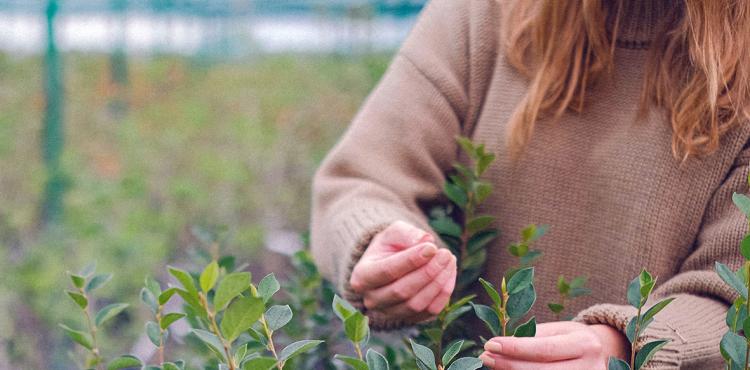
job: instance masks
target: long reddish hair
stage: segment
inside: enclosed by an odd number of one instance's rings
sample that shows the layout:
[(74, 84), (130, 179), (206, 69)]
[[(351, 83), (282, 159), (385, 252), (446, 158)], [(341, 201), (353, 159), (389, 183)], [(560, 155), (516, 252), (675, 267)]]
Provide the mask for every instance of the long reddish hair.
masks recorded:
[[(681, 0), (675, 2), (649, 46), (650, 60), (643, 86), (640, 104), (644, 114), (652, 105), (666, 109), (673, 132), (672, 151), (676, 157), (685, 159), (690, 156), (709, 154), (717, 149), (722, 134), (750, 117), (750, 0)], [(545, 0), (535, 1), (517, 0), (505, 19), (504, 42), (508, 61), (531, 81), (528, 91), (510, 120), (508, 140), (512, 152), (520, 151), (532, 135), (536, 121), (541, 117), (559, 118), (566, 110), (579, 111), (584, 110), (587, 91), (595, 83), (610, 74), (614, 66), (614, 53), (620, 19), (626, 0)]]

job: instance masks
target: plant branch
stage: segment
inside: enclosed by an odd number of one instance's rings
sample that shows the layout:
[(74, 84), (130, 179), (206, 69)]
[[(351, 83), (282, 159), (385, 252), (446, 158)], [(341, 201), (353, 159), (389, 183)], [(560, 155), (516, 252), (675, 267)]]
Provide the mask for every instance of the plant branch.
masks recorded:
[(230, 345), (222, 335), (217, 324), (216, 319), (216, 314), (210, 310), (206, 297), (203, 293), (199, 293), (200, 302), (203, 307), (206, 311), (208, 316), (211, 329), (220, 341), (221, 342), (227, 359), (227, 363), (229, 367), (229, 370), (236, 370), (236, 366), (233, 358), (231, 355)]
[(631, 346), (630, 369), (634, 369), (635, 360), (636, 352), (636, 344), (639, 338), (638, 334), (640, 329), (641, 321), (641, 307), (639, 307), (637, 312), (637, 316), (635, 318), (636, 321), (634, 338)]
[[(95, 365), (96, 369), (100, 369), (101, 367), (102, 358), (100, 354), (100, 350), (98, 347), (96, 335), (97, 329), (92, 320), (90, 310), (92, 305), (89, 303), (83, 311), (86, 319), (89, 330), (91, 334), (92, 340), (92, 349), (91, 351), (94, 357)], [(88, 296), (83, 288), (78, 288), (79, 292), (85, 297), (87, 302), (91, 302), (90, 301)]]
[[(278, 370), (282, 370), (284, 365), (280, 362), (272, 339), (273, 331), (269, 328), (265, 319), (265, 315), (262, 315), (260, 321), (263, 327), (265, 333), (268, 339), (268, 348), (271, 352), (277, 361), (276, 365)], [(361, 353), (360, 358), (361, 360)]]

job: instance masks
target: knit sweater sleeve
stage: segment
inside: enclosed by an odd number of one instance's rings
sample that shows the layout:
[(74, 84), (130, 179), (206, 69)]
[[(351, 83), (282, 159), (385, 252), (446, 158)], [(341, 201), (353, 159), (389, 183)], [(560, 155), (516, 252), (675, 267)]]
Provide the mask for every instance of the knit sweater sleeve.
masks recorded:
[[(456, 136), (460, 134), (469, 109), (469, 57), (468, 0), (435, 0), (427, 5), (406, 41), (378, 85), (368, 98), (343, 137), (326, 158), (314, 177), (311, 240), (312, 253), (324, 276), (334, 281), (341, 293), (356, 306), (362, 307), (362, 298), (352, 291), (348, 283), (351, 271), (374, 235), (394, 221), (403, 220), (430, 232), (426, 218), (420, 208), (422, 202), (433, 201), (440, 196), (445, 174), (451, 167), (457, 155)], [(391, 328), (402, 325), (387, 318), (370, 316), (373, 328)]]
[[(644, 333), (640, 344), (656, 339), (668, 339), (672, 341), (655, 355), (646, 368), (651, 369), (714, 369), (723, 368), (723, 361), (719, 349), (719, 341), (727, 330), (725, 319), (728, 306), (738, 295), (713, 272), (715, 261), (723, 262), (736, 269), (743, 263), (738, 247), (748, 227), (745, 218), (732, 202), (733, 192), (746, 193), (750, 152), (747, 146), (736, 159), (729, 174), (714, 194), (704, 214), (704, 219), (692, 253), (683, 263), (678, 273), (655, 290), (651, 304), (668, 297), (675, 297), (674, 301), (655, 317), (654, 321)], [(608, 324), (624, 332), (629, 319), (637, 314), (635, 308), (628, 306), (603, 304), (593, 306), (579, 313), (576, 320), (592, 324)]]

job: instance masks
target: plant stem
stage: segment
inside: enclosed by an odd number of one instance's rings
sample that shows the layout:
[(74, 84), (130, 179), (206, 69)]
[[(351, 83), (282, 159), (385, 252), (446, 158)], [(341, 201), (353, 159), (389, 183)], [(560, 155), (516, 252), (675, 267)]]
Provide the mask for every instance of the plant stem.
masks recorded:
[(206, 311), (208, 315), (210, 324), (211, 324), (211, 329), (220, 341), (221, 342), (227, 359), (227, 363), (230, 370), (236, 370), (236, 366), (233, 358), (231, 354), (230, 346), (222, 335), (220, 330), (216, 321), (216, 317), (215, 313), (210, 310), (206, 297), (201, 293), (199, 293), (199, 298), (201, 303), (203, 307)]
[(357, 343), (353, 342), (355, 350), (355, 351), (357, 355), (360, 360), (363, 360), (363, 356), (362, 351), (360, 347), (359, 343)]
[(507, 336), (507, 325), (509, 321), (507, 317), (507, 304), (509, 297), (507, 290), (507, 286), (506, 281), (504, 276), (501, 283), (501, 291), (502, 297), (500, 309), (501, 316), (501, 320), (502, 336)]
[[(265, 319), (265, 315), (262, 315), (260, 321), (263, 327), (265, 333), (268, 339), (268, 348), (272, 353), (274, 357), (277, 361), (277, 366), (276, 364), (278, 370), (282, 370), (284, 365), (280, 363), (272, 338), (273, 333), (274, 332), (270, 330)], [(361, 352), (360, 354), (360, 360), (361, 358)]]
[[(90, 304), (83, 310), (92, 339), (92, 353), (94, 357), (95, 365), (96, 369), (100, 369), (101, 359), (100, 350), (98, 347), (96, 335), (97, 331), (97, 328), (92, 321), (90, 312), (91, 304)], [(90, 301), (88, 296), (83, 288), (79, 288), (79, 292), (85, 297), (87, 301), (91, 302)]]
[(639, 336), (638, 334), (640, 329), (641, 321), (641, 308), (639, 307), (637, 312), (637, 316), (635, 318), (636, 321), (634, 339), (633, 337), (633, 342), (631, 343), (631, 347), (630, 368), (634, 370), (634, 366), (636, 353), (635, 348), (636, 350), (636, 344), (638, 340)]
[(165, 329), (161, 329), (161, 317), (163, 306), (159, 305), (156, 315), (156, 321), (159, 326), (160, 332), (160, 340), (158, 350), (159, 361), (159, 365), (164, 363), (165, 359), (165, 353), (164, 355), (165, 349), (164, 337)]

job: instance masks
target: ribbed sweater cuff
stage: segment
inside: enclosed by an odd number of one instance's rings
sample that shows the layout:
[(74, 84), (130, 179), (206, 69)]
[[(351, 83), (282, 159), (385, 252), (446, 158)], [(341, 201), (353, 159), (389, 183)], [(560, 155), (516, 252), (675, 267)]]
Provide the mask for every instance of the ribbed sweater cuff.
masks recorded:
[[(724, 366), (719, 350), (719, 342), (726, 330), (725, 320), (727, 307), (722, 303), (709, 298), (686, 294), (672, 295), (676, 299), (654, 318), (653, 323), (645, 330), (637, 344), (637, 349), (646, 343), (658, 339), (667, 339), (671, 341), (643, 368), (652, 370), (683, 369), (719, 369)], [(637, 310), (632, 306), (608, 304), (599, 304), (580, 312), (574, 320), (588, 324), (603, 324), (611, 326), (624, 333), (629, 320), (637, 314)]]
[(407, 211), (394, 207), (385, 206), (381, 204), (363, 204), (357, 208), (345, 214), (341, 214), (334, 223), (338, 226), (334, 240), (337, 245), (334, 249), (339, 255), (334, 256), (336, 267), (336, 284), (341, 295), (370, 318), (370, 327), (375, 330), (388, 330), (400, 328), (411, 323), (391, 319), (373, 312), (367, 312), (364, 306), (362, 296), (354, 292), (349, 283), (353, 268), (360, 259), (373, 238), (377, 234), (393, 222), (399, 220), (407, 222), (429, 231), (429, 226), (425, 225), (424, 221)]

